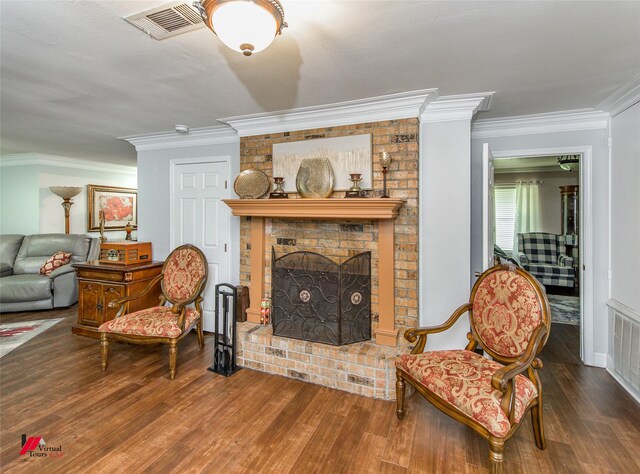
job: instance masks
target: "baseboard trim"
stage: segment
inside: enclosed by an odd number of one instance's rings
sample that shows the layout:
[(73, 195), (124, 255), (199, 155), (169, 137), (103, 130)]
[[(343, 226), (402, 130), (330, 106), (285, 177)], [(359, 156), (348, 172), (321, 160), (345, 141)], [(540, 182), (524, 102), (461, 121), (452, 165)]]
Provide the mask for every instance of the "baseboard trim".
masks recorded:
[(592, 358), (593, 366), (596, 367), (603, 368), (607, 368), (607, 359), (608, 357), (606, 353), (595, 352), (592, 354)]
[(607, 368), (606, 370), (631, 397), (635, 400), (638, 405), (640, 405), (640, 394), (636, 393), (628, 384), (611, 369)]

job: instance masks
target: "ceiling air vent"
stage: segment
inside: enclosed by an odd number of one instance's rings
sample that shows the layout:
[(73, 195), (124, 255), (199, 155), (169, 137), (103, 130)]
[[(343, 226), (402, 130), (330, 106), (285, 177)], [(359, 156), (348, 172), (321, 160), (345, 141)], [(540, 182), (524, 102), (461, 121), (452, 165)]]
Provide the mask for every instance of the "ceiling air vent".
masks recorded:
[(200, 14), (193, 8), (187, 4), (182, 2), (173, 2), (123, 18), (123, 19), (143, 31), (156, 40), (162, 40), (174, 36), (201, 28), (205, 25), (201, 18)]

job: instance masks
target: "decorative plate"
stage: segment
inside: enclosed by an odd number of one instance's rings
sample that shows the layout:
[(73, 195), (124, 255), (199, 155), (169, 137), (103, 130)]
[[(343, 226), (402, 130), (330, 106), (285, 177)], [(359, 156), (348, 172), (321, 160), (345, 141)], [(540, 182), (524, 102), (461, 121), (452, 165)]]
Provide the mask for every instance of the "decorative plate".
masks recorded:
[(265, 195), (270, 189), (271, 185), (269, 177), (262, 171), (254, 169), (250, 169), (240, 173), (234, 182), (234, 190), (241, 199), (257, 199)]

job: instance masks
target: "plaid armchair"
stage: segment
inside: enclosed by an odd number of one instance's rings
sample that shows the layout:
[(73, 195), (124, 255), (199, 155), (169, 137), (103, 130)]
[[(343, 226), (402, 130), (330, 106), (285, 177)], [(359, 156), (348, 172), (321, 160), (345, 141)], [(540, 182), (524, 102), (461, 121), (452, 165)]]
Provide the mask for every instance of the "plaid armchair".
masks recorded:
[(518, 233), (518, 254), (521, 265), (544, 285), (574, 287), (575, 273), (573, 266), (573, 258), (566, 255), (565, 243), (562, 236), (549, 233), (538, 232), (534, 233)]

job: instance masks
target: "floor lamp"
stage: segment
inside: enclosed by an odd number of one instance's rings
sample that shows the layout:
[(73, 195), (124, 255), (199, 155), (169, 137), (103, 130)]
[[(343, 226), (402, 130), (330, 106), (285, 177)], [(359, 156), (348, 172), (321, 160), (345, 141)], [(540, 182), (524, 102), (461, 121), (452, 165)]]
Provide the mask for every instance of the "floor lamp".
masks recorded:
[(74, 203), (70, 200), (82, 191), (83, 187), (57, 186), (50, 186), (50, 190), (56, 195), (63, 199), (62, 205), (64, 209), (65, 217), (65, 233), (69, 234), (70, 227), (70, 223), (69, 218), (71, 205)]

